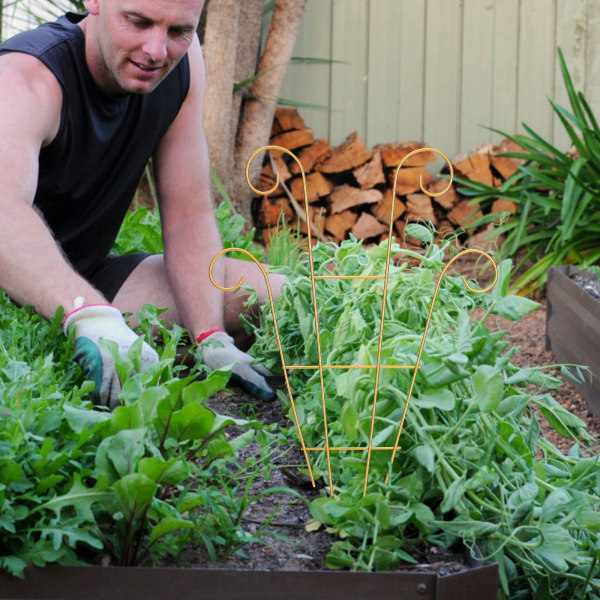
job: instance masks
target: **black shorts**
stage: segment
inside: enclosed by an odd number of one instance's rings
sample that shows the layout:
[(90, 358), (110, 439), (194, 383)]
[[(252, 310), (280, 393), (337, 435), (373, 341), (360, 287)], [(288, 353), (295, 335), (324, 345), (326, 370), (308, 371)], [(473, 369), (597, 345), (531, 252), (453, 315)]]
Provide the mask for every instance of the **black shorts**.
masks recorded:
[(121, 256), (113, 255), (108, 255), (90, 275), (84, 276), (94, 287), (104, 295), (108, 302), (112, 302), (123, 284), (138, 265), (151, 254), (141, 252)]

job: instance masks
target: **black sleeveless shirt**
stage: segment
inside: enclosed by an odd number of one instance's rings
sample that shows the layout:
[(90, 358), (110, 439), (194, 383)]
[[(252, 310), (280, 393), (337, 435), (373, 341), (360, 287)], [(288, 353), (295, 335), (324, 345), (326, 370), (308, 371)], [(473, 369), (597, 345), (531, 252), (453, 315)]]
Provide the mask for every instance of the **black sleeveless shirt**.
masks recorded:
[(97, 86), (87, 66), (83, 31), (77, 24), (84, 16), (68, 13), (55, 22), (42, 25), (34, 30), (19, 34), (0, 45), (0, 54), (16, 51), (34, 55), (49, 68), (59, 82), (63, 94), (60, 126), (54, 141), (40, 150), (38, 184), (34, 202), (71, 264), (84, 276), (90, 274), (109, 252), (149, 159), (179, 111), (189, 89), (189, 65), (187, 54), (168, 76), (149, 94), (108, 95)]

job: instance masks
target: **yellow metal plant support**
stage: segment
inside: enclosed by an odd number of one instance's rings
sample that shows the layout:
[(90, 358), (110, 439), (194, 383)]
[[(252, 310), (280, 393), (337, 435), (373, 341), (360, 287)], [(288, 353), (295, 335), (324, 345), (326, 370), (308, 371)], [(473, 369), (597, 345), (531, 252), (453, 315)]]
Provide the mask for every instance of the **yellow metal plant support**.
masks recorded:
[[(308, 245), (318, 359), (318, 365), (286, 365), (280, 340), (271, 288), (266, 271), (260, 263), (247, 251), (239, 248), (224, 249), (213, 258), (209, 270), (209, 276), (212, 284), (224, 291), (234, 291), (242, 285), (244, 277), (234, 286), (229, 288), (222, 287), (214, 281), (212, 271), (215, 261), (223, 254), (236, 251), (248, 255), (261, 269), (266, 282), (284, 376), (301, 445), (313, 487), (315, 483), (308, 452), (326, 452), (330, 494), (333, 495), (333, 482), (330, 455), (331, 451), (367, 450), (366, 466), (363, 491), (363, 497), (366, 493), (372, 450), (392, 450), (389, 469), (384, 483), (388, 482), (392, 465), (399, 447), (399, 441), (415, 382), (433, 310), (442, 279), (449, 267), (458, 259), (468, 253), (476, 253), (488, 258), (494, 269), (494, 279), (485, 289), (474, 289), (463, 276), (463, 282), (470, 291), (477, 293), (487, 292), (495, 285), (498, 276), (496, 264), (488, 254), (479, 249), (467, 249), (460, 252), (446, 264), (437, 282), (430, 308), (417, 359), (414, 365), (381, 365), (381, 355), (392, 238), (394, 218), (394, 204), (392, 201), (390, 215), (385, 276), (315, 276), (314, 271), (310, 226), (308, 226)], [(384, 283), (377, 360), (376, 365), (323, 365), (322, 360), (317, 303), (315, 285), (316, 279), (383, 279)], [(322, 372), (326, 369), (376, 369), (369, 443), (367, 447), (331, 447), (329, 442), (325, 390)], [(414, 369), (401, 420), (399, 424), (394, 446), (373, 446), (373, 440), (380, 369)], [(300, 427), (293, 396), (288, 377), (288, 371), (294, 369), (319, 369), (325, 440), (325, 447), (307, 448)], [(246, 168), (246, 177), (249, 185), (256, 194), (267, 195), (275, 191), (279, 184), (279, 174), (276, 172), (276, 183), (272, 189), (265, 191), (258, 190), (251, 184), (248, 173), (250, 164), (256, 155), (265, 150), (274, 150), (288, 154), (296, 161), (300, 169), (303, 183), (305, 212), (310, 221), (305, 174), (302, 164), (294, 154), (283, 147), (270, 145), (255, 151), (248, 161)], [(440, 196), (447, 192), (452, 182), (453, 174), (452, 166), (446, 156), (439, 151), (431, 148), (420, 148), (406, 155), (396, 169), (392, 197), (395, 197), (399, 170), (411, 156), (424, 152), (433, 152), (444, 158), (450, 169), (450, 179), (446, 189), (438, 193), (430, 193), (424, 189), (420, 178), (421, 191), (431, 197)]]

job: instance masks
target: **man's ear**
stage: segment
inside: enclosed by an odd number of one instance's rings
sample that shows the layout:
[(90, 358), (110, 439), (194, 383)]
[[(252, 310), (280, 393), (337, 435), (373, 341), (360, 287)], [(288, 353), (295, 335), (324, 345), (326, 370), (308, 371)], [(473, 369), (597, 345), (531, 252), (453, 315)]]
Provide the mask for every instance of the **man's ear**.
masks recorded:
[(90, 15), (98, 16), (100, 8), (101, 0), (85, 0), (85, 4), (86, 8)]

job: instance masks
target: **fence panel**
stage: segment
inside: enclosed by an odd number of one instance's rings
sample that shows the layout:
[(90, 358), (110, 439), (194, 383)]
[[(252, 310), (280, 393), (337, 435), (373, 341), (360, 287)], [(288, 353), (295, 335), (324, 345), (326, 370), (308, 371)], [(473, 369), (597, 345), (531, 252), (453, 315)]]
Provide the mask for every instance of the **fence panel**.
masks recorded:
[[(557, 46), (562, 47), (577, 89), (583, 89), (594, 110), (600, 109), (600, 87), (594, 83), (600, 78), (600, 0), (353, 0), (308, 0), (308, 18), (304, 21), (299, 43), (305, 52), (307, 47), (321, 53), (321, 58), (344, 61), (348, 64), (333, 63), (328, 70), (321, 65), (295, 64), (290, 67), (285, 86), (285, 96), (323, 104), (325, 96), (317, 91), (326, 87), (319, 79), (325, 77), (330, 93), (326, 109), (301, 112), (320, 137), (328, 137), (333, 144), (339, 144), (351, 132), (357, 129), (367, 145), (395, 141), (421, 140), (450, 154), (468, 151), (477, 145), (489, 141), (497, 142), (501, 137), (485, 129), (491, 127), (509, 132), (522, 131), (523, 121), (564, 149), (568, 141), (548, 102), (548, 97), (566, 105), (566, 97), (557, 58)], [(316, 112), (326, 113), (329, 117), (310, 119)], [(323, 35), (328, 35), (329, 44), (324, 42)]]

